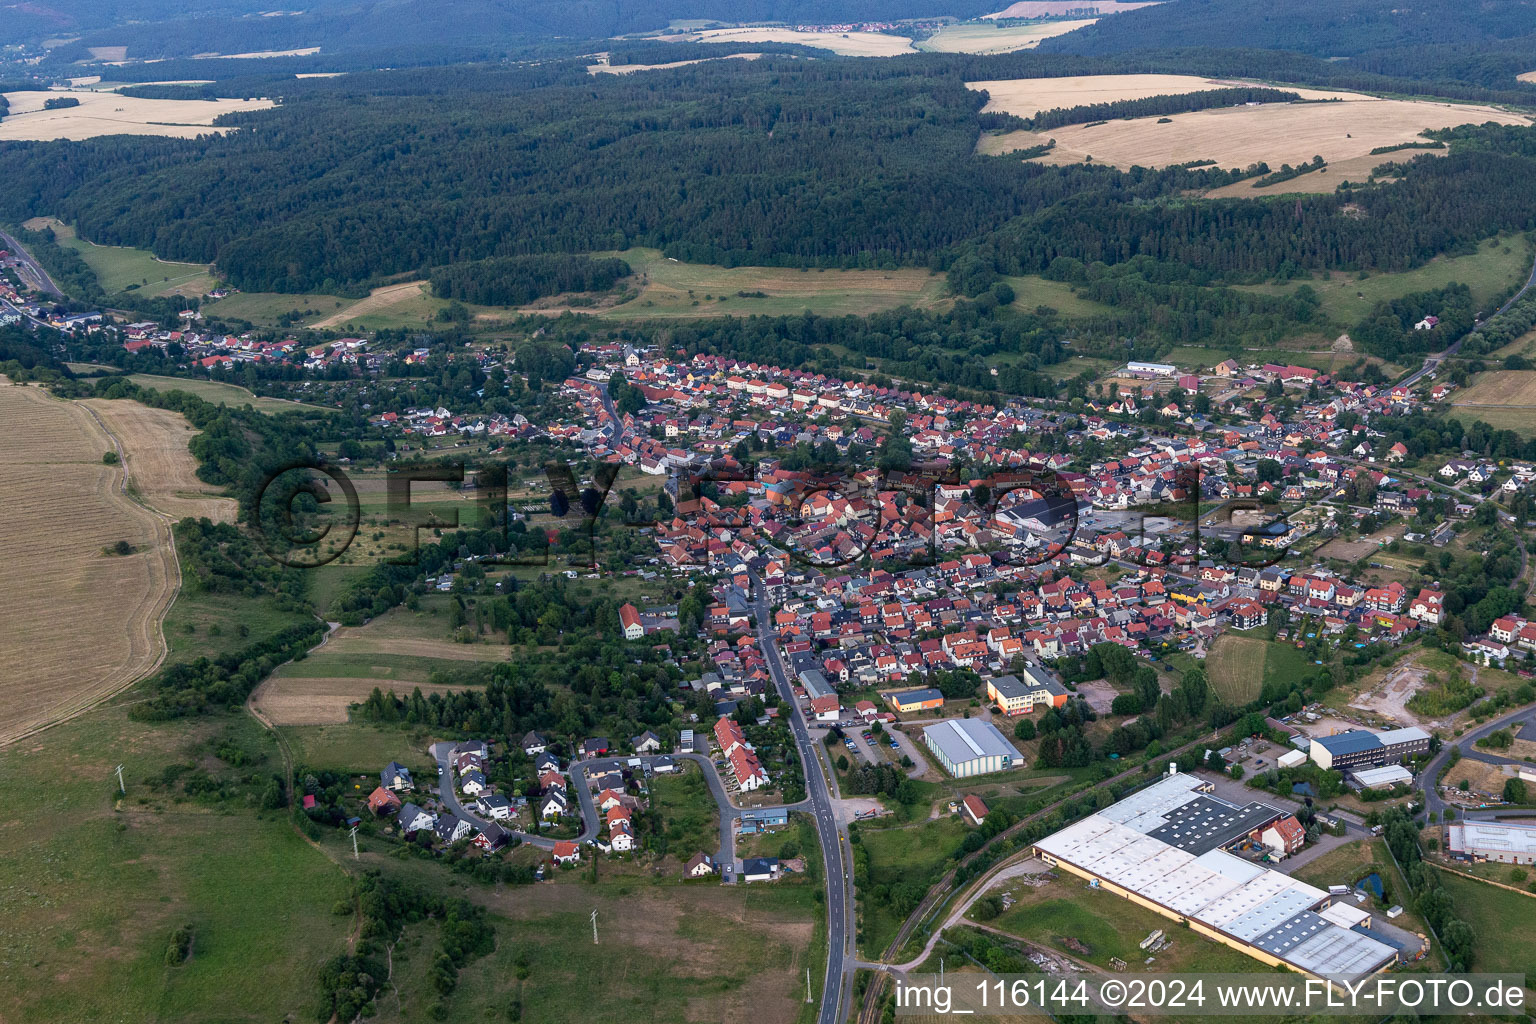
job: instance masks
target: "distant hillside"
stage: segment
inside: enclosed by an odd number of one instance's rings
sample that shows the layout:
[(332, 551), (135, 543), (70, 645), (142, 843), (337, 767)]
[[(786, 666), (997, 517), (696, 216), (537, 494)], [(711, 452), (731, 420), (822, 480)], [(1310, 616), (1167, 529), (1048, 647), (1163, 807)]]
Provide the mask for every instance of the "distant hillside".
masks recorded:
[(974, 17), (998, 9), (997, 0), (649, 0), (645, 3), (616, 3), (611, 0), (446, 0), (430, 3), (408, 0), (319, 0), (299, 15), (260, 16), (274, 5), (258, 0), (123, 0), (106, 6), (95, 0), (57, 0), (41, 15), (0, 18), (0, 44), (82, 32), (81, 46), (128, 45), (130, 58), (181, 56), (207, 52), (251, 52), (317, 46), (331, 50), (398, 46), (402, 39), (420, 39), (424, 45), (490, 46), (499, 42), (558, 37), (598, 39), (620, 34), (664, 28), (673, 20), (768, 21), (807, 23), (884, 20), (943, 15)]
[(1042, 42), (1042, 51), (1095, 55), (1117, 54), (1133, 50), (1184, 47), (1230, 47), (1238, 39), (1244, 47), (1289, 50), (1324, 57), (1350, 57), (1411, 47), (1461, 47), (1464, 51), (1503, 44), (1536, 33), (1536, 0), (1245, 0), (1173, 0), (1122, 14), (1068, 35)]

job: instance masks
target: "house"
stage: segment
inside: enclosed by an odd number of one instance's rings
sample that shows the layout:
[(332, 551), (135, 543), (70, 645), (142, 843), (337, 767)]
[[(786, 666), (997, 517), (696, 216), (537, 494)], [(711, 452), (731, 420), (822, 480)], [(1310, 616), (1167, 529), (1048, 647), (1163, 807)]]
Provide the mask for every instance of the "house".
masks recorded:
[(489, 758), (489, 747), (484, 741), (476, 740), (467, 740), (456, 745), (451, 752), (455, 758), (465, 754), (472, 754), (483, 761)]
[(551, 789), (542, 796), (538, 805), (540, 817), (544, 819), (559, 818), (566, 814), (569, 808), (568, 800), (564, 791), (560, 789)]
[(1260, 841), (1277, 857), (1287, 856), (1300, 850), (1305, 842), (1305, 831), (1294, 816), (1288, 815), (1275, 821), (1260, 833)]
[(578, 863), (580, 859), (580, 853), (578, 844), (571, 841), (557, 841), (551, 851), (554, 862), (562, 865), (566, 865)]
[(619, 610), (619, 616), (624, 638), (628, 640), (638, 640), (644, 638), (645, 632), (639, 612), (633, 605), (626, 602)]
[(980, 826), (988, 813), (988, 808), (982, 800), (973, 794), (967, 794), (961, 803), (961, 810), (964, 817), (969, 820), (973, 825)]
[(512, 811), (512, 803), (510, 799), (503, 795), (496, 793), (483, 793), (475, 803), (476, 810), (482, 815), (493, 820), (504, 820), (510, 818)]
[(381, 773), (381, 787), (398, 792), (409, 791), (415, 787), (409, 770), (397, 762), (391, 761)]
[(743, 860), (740, 880), (745, 882), (777, 880), (780, 874), (780, 862), (774, 858), (748, 858)]
[(715, 874), (715, 867), (711, 858), (707, 853), (698, 852), (684, 865), (684, 874), (686, 878), (698, 878), (705, 877)]
[(1439, 625), (1443, 620), (1443, 595), (1438, 592), (1426, 589), (1422, 589), (1410, 605), (1408, 615), (1414, 619), (1432, 625)]
[(593, 737), (583, 741), (580, 748), (582, 759), (588, 759), (600, 756), (608, 753), (610, 748), (608, 739), (604, 737)]
[(477, 796), (487, 788), (487, 779), (479, 769), (472, 769), (460, 776), (459, 785), (461, 791), (470, 796)]
[(644, 754), (658, 753), (662, 746), (660, 738), (653, 731), (648, 730), (631, 738), (632, 746), (637, 753)]
[(671, 774), (680, 771), (681, 767), (677, 760), (669, 756), (658, 756), (655, 760), (651, 762), (651, 771), (655, 774)]
[(413, 803), (406, 803), (396, 817), (396, 822), (402, 833), (408, 836), (416, 832), (433, 827), (434, 821), (432, 815)]
[(521, 744), (525, 753), (530, 757), (545, 753), (548, 746), (547, 742), (537, 731), (530, 731), (521, 739)]
[(377, 816), (382, 816), (387, 813), (392, 814), (398, 813), (402, 807), (402, 800), (391, 790), (380, 785), (368, 796), (367, 803), (369, 810)]
[(814, 697), (809, 703), (817, 721), (835, 721), (839, 719), (841, 711), (839, 698), (835, 695)]
[(445, 813), (438, 817), (433, 826), (433, 830), (440, 841), (445, 845), (449, 845), (468, 836), (474, 828), (470, 823), (454, 815)]

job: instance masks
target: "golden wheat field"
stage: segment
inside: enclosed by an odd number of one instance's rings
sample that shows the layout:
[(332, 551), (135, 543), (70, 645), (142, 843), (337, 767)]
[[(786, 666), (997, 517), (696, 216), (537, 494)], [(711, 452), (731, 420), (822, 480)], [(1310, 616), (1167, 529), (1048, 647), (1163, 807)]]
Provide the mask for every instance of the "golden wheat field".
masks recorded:
[[(163, 655), (162, 616), (173, 597), (179, 577), (167, 521), (132, 501), (122, 490), (123, 467), (105, 465), (102, 459), (113, 443), (84, 406), (53, 399), (38, 388), (10, 385), (0, 376), (0, 494), (6, 495), (6, 513), (0, 520), (6, 555), (0, 566), (0, 708), (0, 743), (10, 742), (33, 729), (65, 717), (129, 685), (151, 670)], [(133, 546), (131, 555), (108, 555), (103, 550), (121, 540)]]
[[(1037, 132), (1018, 131), (982, 138), (978, 151), (995, 155), (1055, 141), (1055, 148), (1040, 160), (1057, 165), (1091, 161), (1121, 167), (1157, 167), (1197, 160), (1211, 160), (1223, 168), (1242, 168), (1263, 161), (1278, 171), (1282, 164), (1301, 164), (1317, 156), (1340, 167), (1293, 180), (1284, 191), (1330, 191), (1346, 177), (1362, 179), (1376, 163), (1416, 156), (1413, 150), (1372, 158), (1371, 150), (1419, 140), (1422, 131), (1471, 123), (1531, 124), (1531, 119), (1495, 107), (1416, 100), (1385, 99), (1363, 94), (1277, 86), (1309, 100), (1335, 99), (1339, 102), (1258, 104), (1068, 126)], [(1170, 75), (1112, 75), (968, 83), (990, 94), (985, 110), (1009, 112), (1024, 117), (1056, 108), (1260, 83), (1229, 81)], [(1226, 191), (1241, 195), (1251, 184), (1240, 183)]]
[[(46, 141), (60, 139), (75, 141), (116, 134), (146, 135), (186, 138), (232, 130), (211, 125), (215, 117), (225, 113), (265, 109), (275, 105), (269, 100), (220, 99), (216, 100), (147, 99), (94, 90), (6, 93), (11, 113), (0, 122), (0, 141)], [(79, 106), (50, 110), (42, 108), (46, 100), (69, 96), (79, 100)]]
[(234, 522), (237, 509), (236, 499), (217, 496), (215, 488), (196, 477), (197, 464), (187, 445), (196, 432), (181, 413), (151, 407), (129, 400), (92, 399), (83, 402), (122, 446), (129, 476), (138, 497), (145, 503), (173, 519), (206, 517), (216, 522)]

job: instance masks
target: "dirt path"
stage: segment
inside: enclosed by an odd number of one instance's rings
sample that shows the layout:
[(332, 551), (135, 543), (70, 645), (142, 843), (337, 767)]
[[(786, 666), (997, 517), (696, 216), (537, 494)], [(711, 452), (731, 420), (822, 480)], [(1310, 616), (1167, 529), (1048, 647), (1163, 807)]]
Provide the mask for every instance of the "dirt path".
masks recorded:
[(423, 281), (411, 281), (399, 284), (386, 286), (375, 289), (366, 297), (337, 312), (308, 325), (312, 329), (335, 328), (354, 318), (383, 310), (424, 290), (427, 283)]

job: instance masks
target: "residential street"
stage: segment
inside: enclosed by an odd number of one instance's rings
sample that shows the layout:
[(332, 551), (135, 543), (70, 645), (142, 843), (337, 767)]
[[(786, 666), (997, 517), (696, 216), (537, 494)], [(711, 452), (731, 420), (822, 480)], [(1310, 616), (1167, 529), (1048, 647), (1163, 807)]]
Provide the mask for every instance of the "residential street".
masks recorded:
[[(676, 754), (621, 757), (607, 756), (570, 763), (568, 770), (584, 826), (574, 841), (584, 844), (596, 838), (602, 824), (587, 779), (587, 771), (627, 766), (632, 759), (649, 766), (662, 758), (692, 761), (698, 765), (717, 806), (720, 846), (712, 853), (720, 867), (722, 882), (734, 883), (739, 868), (734, 853), (734, 821), (742, 809), (734, 806), (716, 768), (709, 758), (699, 754)], [(442, 770), (438, 775), (436, 791), (443, 806), (452, 813), (488, 832), (502, 831), (530, 845), (546, 850), (553, 849), (556, 839), (509, 827), (482, 817), (464, 805), (455, 787), (451, 761), (452, 742), (442, 741), (432, 745), (430, 752)], [(799, 811), (808, 810), (809, 800), (797, 803), (773, 805), (753, 809)]]

